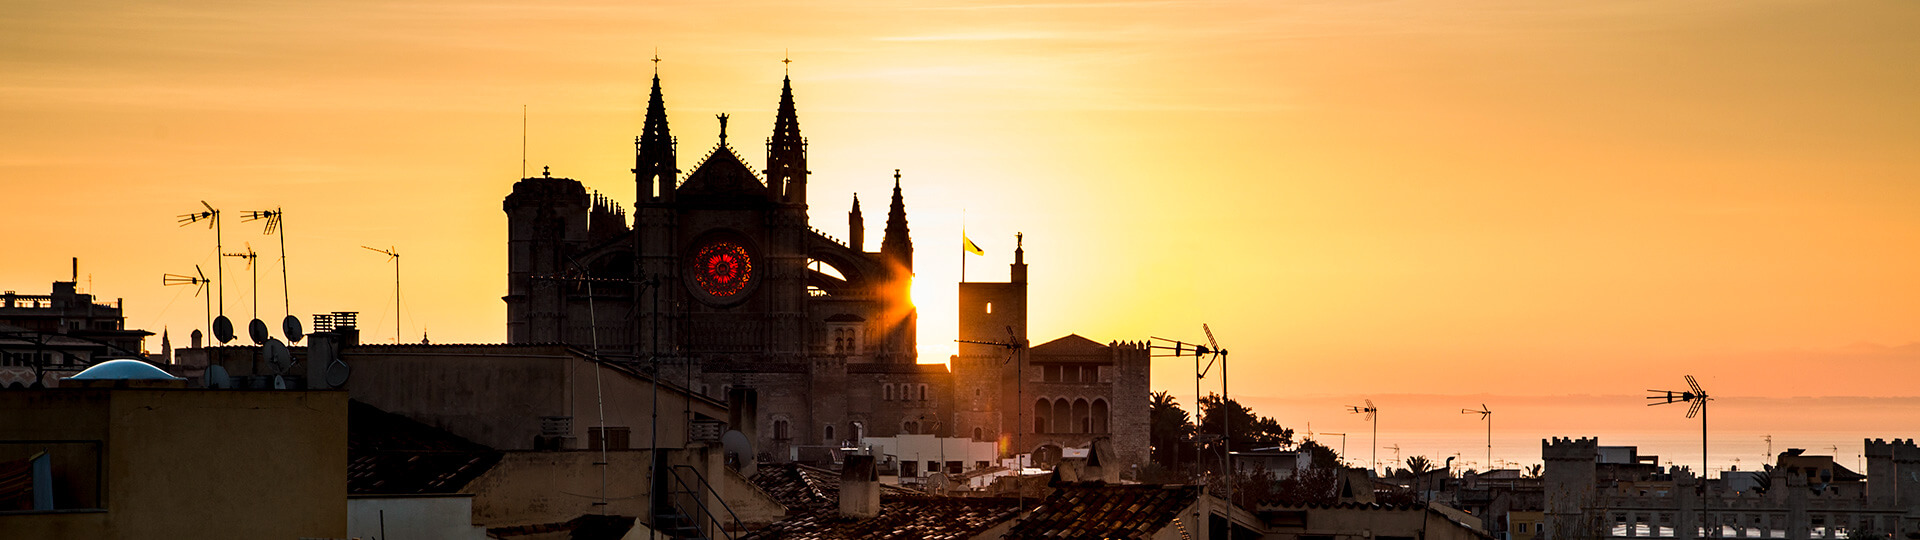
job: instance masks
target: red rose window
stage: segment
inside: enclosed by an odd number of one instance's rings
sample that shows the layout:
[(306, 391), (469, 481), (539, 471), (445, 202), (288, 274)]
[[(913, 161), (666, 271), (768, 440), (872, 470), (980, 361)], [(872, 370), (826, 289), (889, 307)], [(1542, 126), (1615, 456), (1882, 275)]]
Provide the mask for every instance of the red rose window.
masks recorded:
[(731, 297), (743, 291), (752, 278), (752, 261), (745, 247), (732, 241), (718, 240), (707, 244), (698, 250), (693, 261), (694, 266), (693, 271), (695, 281), (700, 288), (714, 297), (723, 298)]

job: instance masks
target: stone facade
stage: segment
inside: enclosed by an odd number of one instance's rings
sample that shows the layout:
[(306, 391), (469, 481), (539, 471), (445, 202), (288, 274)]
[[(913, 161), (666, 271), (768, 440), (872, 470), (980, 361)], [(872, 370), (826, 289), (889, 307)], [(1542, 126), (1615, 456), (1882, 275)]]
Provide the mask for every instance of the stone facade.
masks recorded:
[[(867, 437), (929, 435), (999, 441), (1003, 456), (1046, 448), (1085, 446), (1095, 437), (1112, 436), (1127, 464), (1144, 463), (1147, 454), (1148, 352), (1142, 343), (1098, 344), (1075, 335), (1026, 351), (1026, 264), (1017, 260), (1009, 283), (961, 283), (961, 338), (1021, 343), (1018, 348), (965, 344), (949, 365), (917, 363), (917, 316), (910, 297), (914, 258), (900, 175), (896, 170), (879, 251), (866, 251), (865, 221), (857, 197), (848, 211), (849, 239), (843, 242), (815, 230), (809, 223), (807, 141), (801, 138), (790, 80), (784, 84), (764, 170), (756, 173), (727, 141), (725, 114), (718, 143), (686, 176), (678, 169), (677, 144), (668, 131), (662, 90), (656, 76), (633, 171), (639, 194), (630, 229), (623, 209), (571, 179), (543, 175), (518, 181), (502, 205), (508, 216), (508, 343), (565, 343), (643, 370), (657, 370), (661, 379), (719, 399), (731, 388), (750, 387), (759, 392), (757, 457), (774, 461), (835, 459), (839, 450)], [(1015, 424), (1042, 399), (1048, 406), (1042, 430)], [(1006, 350), (1021, 350), (1020, 362), (1007, 362)], [(975, 317), (966, 305), (989, 311)]]

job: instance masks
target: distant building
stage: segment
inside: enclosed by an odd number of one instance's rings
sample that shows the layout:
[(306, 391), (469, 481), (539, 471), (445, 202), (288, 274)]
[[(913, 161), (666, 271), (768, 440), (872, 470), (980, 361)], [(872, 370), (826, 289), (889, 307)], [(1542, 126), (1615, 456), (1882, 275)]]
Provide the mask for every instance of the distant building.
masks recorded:
[(963, 282), (958, 285), (959, 354), (950, 360), (954, 370), (955, 424), (961, 434), (998, 442), (1004, 455), (1032, 453), (1037, 467), (1049, 468), (1065, 448), (1087, 448), (1095, 438), (1110, 437), (1119, 461), (1127, 466), (1145, 465), (1149, 457), (1150, 358), (1145, 343), (1115, 342), (1104, 344), (1073, 334), (1028, 348), (1007, 348), (1007, 344), (1027, 347), (1028, 270), (1023, 247), (1016, 245), (1009, 282)]
[(0, 388), (38, 388), (55, 386), (59, 378), (73, 375), (102, 360), (118, 358), (142, 358), (142, 341), (152, 332), (125, 329), (120, 299), (110, 304), (96, 302), (92, 294), (77, 293), (76, 281), (55, 281), (50, 295), (22, 295), (10, 290), (0, 294)]
[(1906, 480), (1920, 475), (1920, 448), (1911, 440), (1866, 440), (1867, 473), (1864, 477), (1834, 463), (1830, 456), (1809, 456), (1797, 449), (1782, 453), (1764, 479), (1740, 472), (1716, 481), (1700, 477), (1687, 467), (1660, 468), (1652, 456), (1639, 456), (1633, 447), (1601, 447), (1595, 438), (1555, 439), (1543, 442), (1544, 469), (1544, 539), (1666, 537), (1688, 540), (1699, 537), (1782, 537), (1790, 539), (1891, 536), (1897, 539), (1920, 533), (1920, 483)]
[[(991, 346), (965, 345), (950, 366), (918, 363), (917, 313), (910, 298), (914, 253), (901, 177), (896, 169), (877, 252), (869, 250), (860, 201), (853, 197), (847, 213), (848, 239), (832, 238), (813, 227), (810, 215), (822, 199), (809, 194), (808, 142), (801, 134), (791, 81), (784, 81), (763, 168), (756, 171), (727, 139), (724, 114), (719, 139), (684, 175), (668, 125), (663, 91), (656, 76), (635, 150), (633, 222), (619, 205), (586, 189), (580, 182), (547, 174), (518, 180), (503, 201), (508, 231), (507, 335), (511, 345), (564, 343), (616, 362), (660, 363), (663, 378), (718, 399), (734, 388), (754, 388), (759, 394), (757, 459), (830, 464), (867, 438), (924, 435), (995, 443), (1001, 457), (1034, 452), (1051, 459), (1100, 435), (1122, 440), (1121, 458), (1137, 465), (1147, 460), (1148, 354), (1142, 343), (1099, 343), (1073, 335), (1022, 351), (1016, 363)], [(961, 283), (962, 339), (1025, 342), (1025, 263), (1016, 259), (1013, 283)], [(931, 470), (917, 462), (907, 479), (950, 468), (944, 460)], [(962, 472), (984, 460), (961, 459)], [(998, 308), (978, 316), (967, 310)]]

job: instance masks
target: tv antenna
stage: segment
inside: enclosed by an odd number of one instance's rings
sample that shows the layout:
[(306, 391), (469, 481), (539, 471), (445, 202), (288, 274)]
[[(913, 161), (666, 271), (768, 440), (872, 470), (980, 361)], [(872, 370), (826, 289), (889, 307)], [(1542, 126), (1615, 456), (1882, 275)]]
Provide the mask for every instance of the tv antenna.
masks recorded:
[[(1221, 363), (1223, 371), (1222, 401), (1225, 405), (1226, 394), (1224, 358), (1228, 351), (1220, 349), (1214, 340), (1209, 327), (1203, 323), (1203, 330), (1209, 338), (1209, 344), (1188, 343), (1183, 341), (1157, 337), (1149, 338), (1168, 343), (1164, 345), (1156, 344), (1149, 344), (1150, 350), (1172, 351), (1170, 353), (1152, 354), (1152, 357), (1176, 358), (1191, 355), (1195, 361), (1195, 382), (1196, 386), (1195, 401), (1196, 412), (1195, 416), (1196, 430), (1205, 426), (1200, 421), (1198, 408), (1202, 397), (1201, 383), (1216, 362)], [(1203, 358), (1208, 360), (1204, 366), (1200, 363)]]
[(1378, 409), (1370, 399), (1365, 399), (1365, 406), (1349, 406), (1350, 413), (1365, 414), (1364, 421), (1368, 422), (1372, 424), (1372, 444), (1373, 448), (1370, 468), (1376, 471), (1378, 470), (1377, 456), (1379, 447), (1377, 444), (1377, 438), (1378, 428), (1377, 417)]
[(263, 235), (279, 235), (280, 253), (280, 262), (283, 280), (283, 306), (285, 315), (282, 322), (282, 329), (288, 343), (297, 343), (303, 339), (304, 335), (301, 324), (295, 316), (291, 315), (284, 229), (284, 212), (277, 206), (274, 210), (250, 211), (244, 217), (243, 221), (266, 220)]
[(253, 317), (248, 326), (249, 334), (256, 345), (264, 344), (268, 338), (266, 325), (258, 318), (258, 302), (257, 269), (254, 262), (258, 255), (248, 244), (244, 244), (245, 252), (223, 253), (223, 256), (245, 259), (247, 269), (252, 272), (252, 301)]
[(401, 303), (400, 270), (400, 255), (392, 246), (384, 250), (362, 245), (363, 248), (379, 253), (385, 254), (389, 256), (389, 260), (394, 263), (395, 273), (395, 293), (396, 313), (395, 326), (396, 324), (395, 343), (399, 344), (402, 338), (401, 331)]
[[(1007, 356), (1002, 360), (1002, 366), (1006, 365), (1028, 347), (1028, 343), (1018, 335), (1012, 327), (1006, 325), (1007, 337), (1005, 341), (991, 341), (956, 339), (955, 342), (992, 346), (1004, 348), (1007, 352)], [(1024, 403), (1024, 369), (1026, 362), (1016, 363), (1016, 388), (1017, 392), (1016, 403)], [(1026, 406), (1016, 406), (1016, 416), (1015, 433), (1019, 432), (1020, 426), (1025, 425), (1024, 413)], [(1019, 508), (1024, 510), (1024, 489), (1019, 492)], [(1017, 468), (1023, 471), (1026, 466), (1016, 463)], [(1021, 471), (1016, 471), (1016, 479)]]
[[(207, 286), (211, 281), (204, 276), (204, 272), (196, 265), (196, 276), (191, 276), (172, 274), (163, 274), (163, 286), (184, 285), (196, 285), (195, 296), (199, 296), (206, 292)], [(212, 294), (207, 294), (206, 299), (206, 321), (210, 331), (212, 314)]]
[(1711, 399), (1690, 374), (1684, 376), (1690, 389), (1684, 391), (1662, 390), (1647, 390), (1655, 394), (1646, 398), (1659, 401), (1647, 404), (1651, 406), (1683, 402), (1691, 403), (1686, 418), (1699, 416), (1702, 422), (1702, 455), (1701, 484), (1704, 488), (1707, 471), (1707, 428), (1706, 405)]
[(1393, 451), (1394, 455), (1393, 461), (1390, 463), (1400, 463), (1400, 458), (1401, 448), (1397, 443), (1387, 448)]
[[(232, 323), (224, 315), (224, 260), (216, 256), (216, 274), (219, 299), (219, 316), (213, 320), (211, 331), (216, 339), (224, 344), (234, 338)], [(180, 215), (178, 220), (182, 227), (202, 221), (209, 221), (209, 227), (216, 232), (216, 255), (224, 256), (219, 216), (219, 211), (203, 200), (204, 211)]]
[[(1346, 459), (1346, 443), (1347, 433), (1326, 432), (1322, 432), (1318, 435), (1327, 435), (1325, 436), (1337, 435), (1341, 437), (1342, 443), (1339, 456), (1337, 460), (1340, 464), (1340, 466), (1344, 467), (1344, 462)], [(1313, 439), (1311, 433), (1308, 438)]]
[(1482, 408), (1478, 410), (1470, 409), (1462, 409), (1461, 414), (1480, 414), (1482, 420), (1486, 421), (1487, 425), (1487, 467), (1491, 469), (1493, 462), (1491, 455), (1491, 417), (1492, 411), (1483, 403)]

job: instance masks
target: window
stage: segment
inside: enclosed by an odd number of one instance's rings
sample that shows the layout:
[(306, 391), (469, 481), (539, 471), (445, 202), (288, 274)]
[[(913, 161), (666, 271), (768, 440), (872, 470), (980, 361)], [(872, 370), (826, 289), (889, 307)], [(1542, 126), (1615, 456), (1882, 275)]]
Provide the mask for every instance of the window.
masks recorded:
[(1062, 378), (1062, 366), (1056, 365), (1048, 365), (1043, 367), (1044, 379), (1045, 382), (1060, 382)]
[(1517, 532), (1522, 533), (1528, 533), (1528, 524), (1525, 522), (1516, 523), (1517, 527)]
[(901, 434), (916, 434), (918, 431), (919, 423), (915, 421), (905, 421), (902, 425)]
[(928, 385), (924, 384), (918, 385), (920, 400), (925, 401), (930, 400), (930, 396), (928, 392)]
[(864, 424), (859, 421), (850, 422), (851, 436), (853, 441), (857, 443), (865, 438), (865, 433)]
[(609, 426), (605, 427), (594, 426), (589, 428), (588, 450), (602, 450), (604, 445), (604, 450), (626, 450), (630, 448), (630, 430), (626, 427)]
[(973, 440), (978, 441), (983, 441), (983, 429), (980, 427), (973, 427)]
[(902, 477), (918, 477), (918, 462), (912, 461), (902, 461), (900, 473)]
[(776, 419), (773, 423), (773, 438), (776, 440), (790, 440), (789, 423), (786, 419)]
[(889, 401), (893, 400), (893, 394), (894, 386), (891, 384), (884, 384), (883, 387), (883, 401)]
[(834, 426), (830, 424), (824, 427), (823, 438), (823, 442), (827, 444), (832, 444), (836, 441), (835, 437)]
[(990, 302), (985, 304), (985, 313), (990, 314), (992, 313), (992, 302), (991, 304)]

